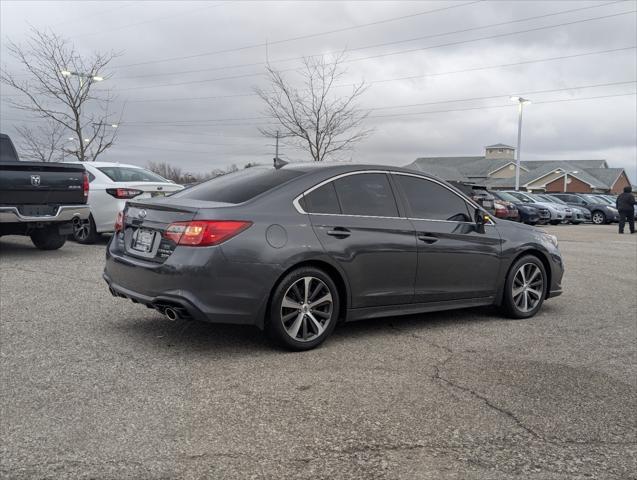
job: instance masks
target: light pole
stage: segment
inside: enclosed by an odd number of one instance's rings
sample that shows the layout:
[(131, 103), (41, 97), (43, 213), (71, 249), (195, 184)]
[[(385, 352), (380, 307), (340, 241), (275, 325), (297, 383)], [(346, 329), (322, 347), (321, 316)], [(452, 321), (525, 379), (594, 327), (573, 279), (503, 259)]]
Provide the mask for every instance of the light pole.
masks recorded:
[(513, 101), (518, 102), (518, 127), (516, 159), (515, 191), (519, 191), (520, 167), (521, 169), (520, 161), (521, 139), (522, 121), (523, 105), (531, 103), (531, 101), (522, 97), (516, 96), (512, 96), (511, 99)]
[(80, 90), (82, 89), (84, 84), (84, 80), (87, 79), (97, 82), (103, 81), (105, 79), (98, 75), (91, 73), (85, 73), (66, 70), (63, 70), (60, 72), (62, 76), (67, 77), (75, 76), (79, 78)]
[[(579, 173), (577, 170), (572, 170), (574, 171), (564, 171), (564, 193), (567, 193), (567, 189), (568, 181), (567, 181), (569, 173), (570, 174), (574, 174), (572, 175)], [(555, 172), (558, 173), (560, 172)]]

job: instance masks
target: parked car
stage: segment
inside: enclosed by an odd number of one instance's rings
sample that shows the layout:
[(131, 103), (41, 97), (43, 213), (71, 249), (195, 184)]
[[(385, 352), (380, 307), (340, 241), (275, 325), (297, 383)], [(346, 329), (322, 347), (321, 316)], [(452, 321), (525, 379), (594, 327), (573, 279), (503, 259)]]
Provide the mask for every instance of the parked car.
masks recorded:
[(570, 205), (578, 206), (586, 208), (591, 212), (591, 221), (595, 224), (605, 224), (619, 221), (619, 215), (617, 209), (601, 198), (594, 195), (586, 194), (560, 193), (551, 194)]
[(496, 217), (513, 221), (519, 221), (519, 213), (517, 207), (513, 203), (501, 200), (494, 200), (495, 213)]
[(258, 326), (284, 347), (302, 351), (319, 345), (331, 334), (337, 322), (377, 317), (494, 304), (514, 318), (529, 318), (539, 311), (544, 300), (560, 294), (563, 266), (556, 237), (530, 226), (493, 219), (472, 200), (442, 180), (401, 168), (344, 164), (297, 164), (277, 168), (255, 167), (228, 174), (167, 197), (129, 201), (118, 218), (115, 233), (108, 244), (104, 277), (112, 294), (156, 309), (172, 320), (182, 318)]
[(496, 216), (496, 209), (494, 203), (495, 198), (489, 191), (482, 187), (473, 185), (469, 185), (461, 182), (449, 182), (454, 186), (478, 204), (491, 215)]
[(9, 136), (0, 133), (0, 235), (20, 235), (29, 236), (36, 247), (42, 250), (53, 250), (61, 248), (66, 241), (67, 235), (73, 232), (73, 224), (89, 217), (89, 208), (85, 205), (89, 189), (89, 184), (84, 166), (50, 162), (31, 162), (21, 161)]
[[(616, 208), (617, 196), (613, 195), (601, 195), (601, 196), (609, 201), (609, 204)], [(634, 207), (634, 212), (636, 219), (637, 217), (637, 204), (635, 204)]]
[(113, 232), (116, 219), (118, 212), (122, 211), (127, 200), (148, 198), (170, 194), (183, 189), (183, 186), (175, 184), (148, 170), (135, 165), (104, 162), (91, 162), (85, 164), (90, 183), (90, 190), (88, 198), (88, 203), (90, 207), (90, 215), (88, 219), (75, 225), (73, 232), (74, 239), (80, 243), (87, 244), (94, 243), (100, 234), (104, 233)]
[(565, 221), (568, 221), (572, 215), (572, 211), (554, 202), (548, 202), (543, 199), (534, 196), (532, 193), (516, 191), (507, 191), (507, 192), (525, 203), (548, 209), (550, 214), (550, 218), (549, 223), (553, 225), (557, 225)]
[[(571, 209), (572, 213), (570, 220), (570, 223), (576, 225), (580, 224), (586, 221), (591, 221), (591, 213), (586, 209), (582, 207), (574, 206), (567, 206)], [(551, 202), (557, 203), (566, 206), (569, 205), (557, 197), (550, 194), (537, 194), (539, 197)]]
[(523, 202), (514, 196), (506, 192), (498, 191), (490, 191), (491, 194), (497, 199), (513, 203), (517, 208), (519, 216), (519, 221), (531, 225), (548, 223), (550, 219), (550, 211), (546, 208), (529, 204)]

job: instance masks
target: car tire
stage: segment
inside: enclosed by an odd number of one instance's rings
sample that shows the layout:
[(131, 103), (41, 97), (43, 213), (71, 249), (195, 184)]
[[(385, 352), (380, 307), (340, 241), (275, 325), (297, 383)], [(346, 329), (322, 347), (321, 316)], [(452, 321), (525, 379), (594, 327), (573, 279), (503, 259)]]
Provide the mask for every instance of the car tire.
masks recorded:
[(90, 214), (88, 220), (83, 220), (77, 225), (73, 225), (73, 238), (77, 243), (84, 244), (94, 244), (97, 240), (100, 235), (97, 231), (93, 217)]
[(332, 333), (338, 320), (340, 303), (339, 292), (333, 280), (327, 273), (320, 269), (312, 267), (301, 267), (290, 272), (278, 283), (271, 296), (265, 326), (269, 337), (277, 344), (290, 350), (299, 351), (308, 350), (314, 348), (320, 344)]
[(600, 225), (602, 225), (608, 223), (606, 216), (603, 211), (597, 210), (592, 212), (591, 220), (593, 224)]
[[(525, 255), (517, 260), (510, 268), (505, 282), (502, 306), (503, 313), (510, 318), (519, 319), (529, 318), (535, 315), (541, 308), (545, 298), (548, 287), (546, 270), (540, 259), (533, 255)], [(541, 286), (539, 282), (541, 279)]]
[(34, 246), (41, 250), (55, 250), (60, 248), (66, 243), (66, 236), (59, 234), (57, 226), (51, 226), (49, 227), (41, 228), (31, 232), (30, 237)]

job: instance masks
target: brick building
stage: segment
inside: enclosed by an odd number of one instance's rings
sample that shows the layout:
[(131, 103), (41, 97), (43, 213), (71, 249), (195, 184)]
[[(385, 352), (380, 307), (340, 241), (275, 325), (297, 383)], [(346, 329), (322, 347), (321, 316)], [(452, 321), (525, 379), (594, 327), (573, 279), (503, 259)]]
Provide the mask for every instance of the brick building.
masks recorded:
[[(520, 188), (529, 191), (588, 193), (621, 193), (624, 187), (630, 185), (630, 181), (623, 168), (610, 168), (605, 160), (543, 160), (539, 161), (521, 161)], [(426, 157), (420, 158), (405, 167), (435, 175), (449, 181), (462, 181), (486, 186), (493, 189), (511, 189), (515, 187), (515, 147), (503, 144), (496, 144), (485, 147), (485, 154), (481, 156), (443, 157)]]

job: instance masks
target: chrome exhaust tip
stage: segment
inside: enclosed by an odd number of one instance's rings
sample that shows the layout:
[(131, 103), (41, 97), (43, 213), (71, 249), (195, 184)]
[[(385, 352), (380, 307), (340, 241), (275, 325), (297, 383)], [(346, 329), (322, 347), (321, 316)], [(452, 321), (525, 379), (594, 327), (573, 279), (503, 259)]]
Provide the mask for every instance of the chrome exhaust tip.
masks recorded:
[(164, 315), (171, 321), (176, 321), (180, 317), (177, 311), (172, 308), (168, 307), (164, 309)]

